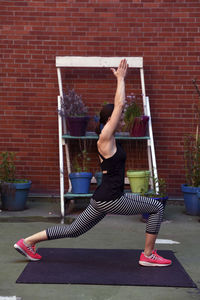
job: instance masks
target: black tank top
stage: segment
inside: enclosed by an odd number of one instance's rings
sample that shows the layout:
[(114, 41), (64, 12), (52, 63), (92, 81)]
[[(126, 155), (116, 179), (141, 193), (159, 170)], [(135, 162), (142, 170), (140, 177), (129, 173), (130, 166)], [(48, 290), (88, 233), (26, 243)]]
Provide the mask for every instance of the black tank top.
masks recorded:
[(96, 189), (93, 195), (93, 199), (97, 201), (107, 201), (114, 200), (120, 197), (124, 192), (124, 179), (125, 171), (126, 153), (118, 142), (116, 142), (116, 144), (117, 150), (113, 156), (107, 159), (105, 158), (98, 152), (103, 161), (101, 163), (101, 169), (103, 173), (101, 185)]

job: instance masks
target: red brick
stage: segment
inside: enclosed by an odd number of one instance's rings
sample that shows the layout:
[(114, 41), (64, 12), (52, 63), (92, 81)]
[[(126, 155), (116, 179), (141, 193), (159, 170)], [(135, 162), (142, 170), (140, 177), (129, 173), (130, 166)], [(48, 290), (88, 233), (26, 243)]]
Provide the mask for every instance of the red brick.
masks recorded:
[[(192, 78), (199, 76), (199, 44), (198, 29), (199, 5), (198, 1), (180, 2), (179, 6), (175, 6), (173, 1), (142, 1), (138, 0), (132, 1), (119, 0), (113, 1), (64, 1), (55, 2), (19, 0), (14, 2), (1, 1), (0, 7), (2, 23), (1, 32), (1, 66), (2, 72), (1, 89), (2, 109), (0, 118), (1, 132), (0, 150), (13, 149), (20, 153), (20, 172), (31, 178), (33, 182), (32, 191), (59, 192), (58, 157), (57, 104), (58, 87), (55, 60), (55, 55), (134, 56), (144, 56), (146, 90), (150, 98), (156, 147), (158, 170), (170, 185), (169, 193), (173, 195), (180, 195), (180, 184), (184, 182), (184, 166), (182, 137), (184, 133), (193, 130), (197, 117), (191, 108), (198, 98), (191, 82)], [(84, 96), (85, 101), (89, 106), (89, 112), (92, 114), (101, 107), (102, 101), (113, 99), (115, 90), (115, 81), (111, 79), (110, 70), (93, 70), (91, 74), (83, 69), (72, 71), (68, 69), (65, 73), (64, 84), (76, 87)], [(130, 70), (127, 80), (127, 92), (140, 91), (140, 85), (137, 77), (138, 73)], [(146, 167), (146, 151), (136, 163), (129, 154), (128, 166)], [(171, 186), (170, 178), (172, 174), (176, 179)], [(30, 156), (34, 148), (34, 156)], [(90, 166), (94, 170), (96, 166)]]

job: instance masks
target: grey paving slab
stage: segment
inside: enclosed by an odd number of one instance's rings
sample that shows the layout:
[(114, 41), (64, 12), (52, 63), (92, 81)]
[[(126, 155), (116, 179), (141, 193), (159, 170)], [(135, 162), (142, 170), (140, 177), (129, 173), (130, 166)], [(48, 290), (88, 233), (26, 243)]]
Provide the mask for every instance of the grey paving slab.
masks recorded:
[[(168, 239), (177, 241), (181, 244), (158, 244), (157, 249), (166, 249), (174, 251), (176, 256), (198, 287), (197, 289), (179, 288), (146, 287), (124, 286), (67, 285), (16, 284), (15, 281), (28, 262), (13, 249), (13, 245), (18, 239), (39, 231), (59, 222), (59, 203), (55, 201), (51, 203), (38, 200), (30, 202), (27, 210), (20, 212), (4, 212), (0, 213), (0, 285), (0, 296), (15, 296), (27, 300), (40, 299), (97, 300), (122, 300), (131, 299), (166, 300), (175, 299), (177, 300), (200, 299), (200, 243), (199, 241), (200, 229), (199, 217), (188, 216), (184, 212), (184, 207), (179, 205), (167, 205), (165, 215), (165, 221), (163, 222), (159, 236), (160, 239)], [(54, 247), (114, 249), (114, 248), (129, 249), (143, 249), (144, 245), (144, 239), (145, 223), (140, 222), (140, 216), (114, 216), (109, 215), (104, 219), (94, 228), (81, 237), (73, 239), (64, 239), (40, 243), (40, 247)], [(71, 222), (74, 217), (76, 217), (76, 213), (72, 213), (67, 220)]]

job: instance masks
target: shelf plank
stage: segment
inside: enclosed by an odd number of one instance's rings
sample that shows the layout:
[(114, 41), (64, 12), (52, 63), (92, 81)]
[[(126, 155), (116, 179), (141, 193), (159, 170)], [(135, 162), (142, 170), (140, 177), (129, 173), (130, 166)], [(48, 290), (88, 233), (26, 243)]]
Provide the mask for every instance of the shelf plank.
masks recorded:
[[(73, 136), (66, 134), (61, 137), (64, 139), (83, 139), (83, 140), (87, 139), (91, 139), (96, 140), (98, 139), (98, 135), (94, 134), (87, 134), (87, 132), (85, 136)], [(151, 138), (148, 136), (137, 137), (127, 136), (123, 136), (117, 135), (114, 137), (118, 140), (147, 140)]]
[(68, 193), (64, 194), (64, 197), (67, 198), (71, 199), (74, 198), (88, 198), (92, 197), (93, 193), (83, 194), (75, 194), (70, 192), (66, 192)]
[[(79, 56), (57, 56), (56, 59), (56, 67), (88, 67), (118, 67), (120, 61), (125, 58), (123, 57), (99, 57), (93, 56), (89, 57), (83, 56), (85, 57)], [(128, 63), (130, 68), (143, 68), (143, 57), (126, 57)]]
[[(65, 198), (73, 199), (74, 198), (91, 198), (94, 192), (93, 190), (93, 192), (91, 191), (90, 193), (86, 194), (77, 194), (70, 192), (68, 192), (65, 194), (64, 195)], [(126, 190), (123, 192), (127, 193), (131, 193), (131, 190)]]

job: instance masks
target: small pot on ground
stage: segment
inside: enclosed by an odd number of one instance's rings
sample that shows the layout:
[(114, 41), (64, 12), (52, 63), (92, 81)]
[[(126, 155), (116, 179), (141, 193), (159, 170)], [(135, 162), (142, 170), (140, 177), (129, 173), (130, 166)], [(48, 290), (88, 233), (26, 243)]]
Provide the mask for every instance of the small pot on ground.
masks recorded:
[(2, 208), (3, 210), (14, 211), (21, 211), (25, 209), (28, 195), (31, 185), (31, 181), (27, 180), (16, 180), (16, 182), (11, 183), (7, 182), (1, 183), (1, 194)]
[(195, 187), (189, 186), (186, 184), (182, 184), (181, 187), (182, 193), (183, 191), (184, 202), (187, 214), (195, 216), (199, 216), (200, 214), (200, 187)]
[(0, 188), (2, 207), (3, 210), (17, 211), (24, 210), (25, 208), (26, 203), (30, 187), (31, 187), (31, 181), (29, 180), (20, 179), (16, 179), (15, 174), (16, 167), (15, 166), (15, 156), (16, 156), (14, 152), (9, 152), (5, 151), (0, 154), (1, 161), (0, 164)]
[[(184, 202), (187, 214), (195, 216), (200, 214), (200, 171), (199, 173), (200, 167), (200, 144), (199, 125), (197, 125), (196, 130), (196, 134), (187, 134), (184, 139), (184, 154), (185, 164), (186, 180), (186, 184), (182, 184), (181, 187), (181, 191), (183, 192)], [(198, 112), (200, 115), (200, 107), (198, 107)], [(198, 89), (197, 85), (196, 88)]]

